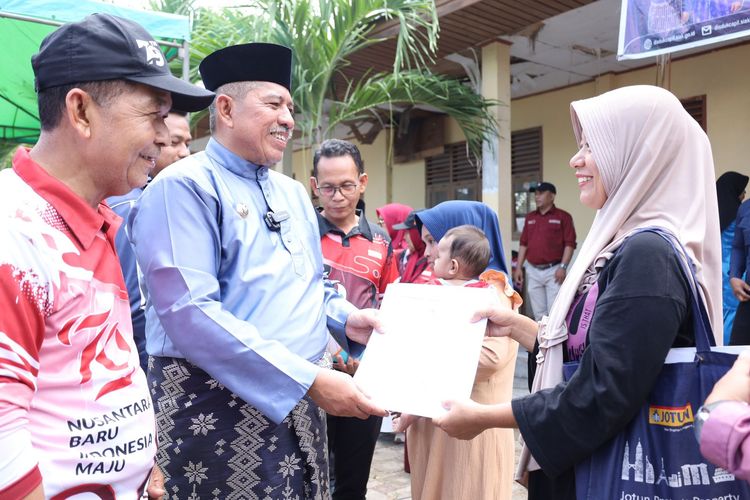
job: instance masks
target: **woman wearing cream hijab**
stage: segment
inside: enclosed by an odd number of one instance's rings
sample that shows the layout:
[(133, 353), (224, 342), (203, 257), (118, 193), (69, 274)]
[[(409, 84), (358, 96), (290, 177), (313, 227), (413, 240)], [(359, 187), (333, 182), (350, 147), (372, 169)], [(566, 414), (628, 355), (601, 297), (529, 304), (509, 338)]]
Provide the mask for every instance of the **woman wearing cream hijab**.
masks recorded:
[[(722, 332), (720, 235), (712, 156), (707, 136), (671, 93), (655, 86), (632, 86), (570, 104), (572, 120), (579, 151), (569, 160), (578, 182), (582, 204), (598, 210), (590, 231), (549, 313), (540, 323), (519, 315), (499, 310), (482, 311), (477, 317), (488, 317), (488, 336), (510, 336), (530, 350), (539, 349), (532, 395), (505, 404), (481, 405), (470, 401), (449, 403), (450, 411), (434, 422), (452, 436), (468, 439), (490, 427), (518, 427), (526, 444), (519, 479), (528, 480), (529, 499), (574, 499), (575, 493), (574, 466), (623, 429), (636, 414), (655, 383), (669, 348), (694, 345), (689, 281), (682, 272), (680, 258), (669, 243), (653, 232), (634, 233), (639, 229), (656, 226), (669, 233), (684, 246), (694, 266), (699, 286), (714, 332)], [(579, 370), (566, 382), (562, 382), (562, 362), (579, 359)]]

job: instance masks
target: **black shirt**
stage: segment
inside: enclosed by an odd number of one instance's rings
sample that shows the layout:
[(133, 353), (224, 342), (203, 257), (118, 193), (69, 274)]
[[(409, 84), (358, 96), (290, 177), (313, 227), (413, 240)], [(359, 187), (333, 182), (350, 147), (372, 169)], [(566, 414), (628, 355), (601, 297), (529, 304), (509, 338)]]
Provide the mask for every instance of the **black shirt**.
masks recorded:
[[(568, 381), (512, 402), (512, 409), (525, 442), (546, 475), (564, 483), (573, 480), (573, 465), (590, 455), (627, 425), (646, 400), (657, 378), (670, 348), (694, 346), (694, 339), (690, 301), (690, 285), (682, 270), (679, 258), (669, 243), (657, 234), (646, 232), (631, 236), (602, 270), (598, 278), (599, 295), (578, 371)], [(551, 496), (547, 494), (536, 498), (570, 498), (567, 494)], [(559, 492), (566, 488), (554, 487)]]

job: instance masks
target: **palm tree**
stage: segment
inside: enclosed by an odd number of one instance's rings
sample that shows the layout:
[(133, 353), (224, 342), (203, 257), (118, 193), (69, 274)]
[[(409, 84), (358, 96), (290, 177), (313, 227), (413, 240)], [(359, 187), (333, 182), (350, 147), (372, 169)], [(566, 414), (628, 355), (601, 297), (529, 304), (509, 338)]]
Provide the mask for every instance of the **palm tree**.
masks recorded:
[(194, 0), (150, 0), (149, 4), (151, 9), (150, 10), (188, 16), (194, 11), (194, 5), (193, 7)]
[[(362, 137), (361, 128), (375, 124), (381, 127), (394, 123), (394, 112), (422, 104), (455, 118), (465, 134), (469, 148), (477, 157), (481, 157), (482, 142), (498, 131), (491, 109), (497, 102), (485, 99), (457, 80), (433, 74), (427, 69), (436, 54), (438, 33), (437, 12), (433, 0), (256, 0), (244, 8), (226, 8), (220, 11), (196, 9), (191, 52), (193, 72), (205, 56), (225, 46), (252, 41), (274, 42), (292, 48), (294, 54), (293, 95), (297, 117), (297, 125), (305, 145), (312, 146), (333, 135), (337, 126), (346, 125), (357, 137)], [(355, 81), (347, 79), (343, 72), (351, 55), (361, 49), (385, 40), (373, 35), (373, 30), (380, 22), (393, 22), (398, 30), (396, 48), (392, 72), (369, 74)]]

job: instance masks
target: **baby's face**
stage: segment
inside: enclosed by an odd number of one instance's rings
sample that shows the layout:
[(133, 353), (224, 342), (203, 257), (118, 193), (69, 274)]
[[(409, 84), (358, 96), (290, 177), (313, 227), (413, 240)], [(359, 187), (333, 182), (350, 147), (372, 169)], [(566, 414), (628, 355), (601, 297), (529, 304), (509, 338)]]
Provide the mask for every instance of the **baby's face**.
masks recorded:
[(451, 273), (451, 248), (453, 240), (453, 237), (443, 237), (438, 243), (437, 248), (436, 257), (434, 261), (434, 266), (433, 275), (438, 278), (445, 279), (450, 279), (455, 278), (455, 269)]

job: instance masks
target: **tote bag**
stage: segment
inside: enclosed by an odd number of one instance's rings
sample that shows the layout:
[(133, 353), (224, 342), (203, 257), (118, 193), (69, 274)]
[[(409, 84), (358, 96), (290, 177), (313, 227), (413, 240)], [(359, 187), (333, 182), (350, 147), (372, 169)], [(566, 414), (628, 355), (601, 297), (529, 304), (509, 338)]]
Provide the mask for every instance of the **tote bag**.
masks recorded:
[[(729, 369), (737, 358), (737, 353), (721, 352), (715, 348), (709, 320), (698, 291), (693, 269), (684, 262), (690, 260), (679, 242), (662, 230), (648, 228), (668, 240), (679, 256), (692, 290), (691, 306), (693, 313), (696, 348), (672, 348), (654, 387), (637, 415), (625, 428), (588, 458), (575, 466), (577, 500), (670, 500), (750, 499), (750, 487), (747, 482), (737, 479), (725, 470), (708, 462), (702, 457), (694, 432), (695, 414), (715, 384)], [(578, 367), (577, 361), (564, 365), (565, 380), (569, 379)]]

